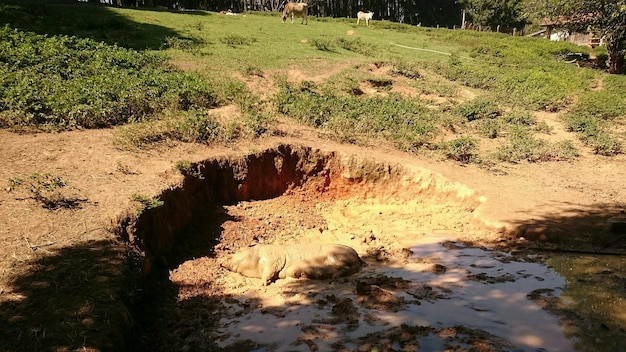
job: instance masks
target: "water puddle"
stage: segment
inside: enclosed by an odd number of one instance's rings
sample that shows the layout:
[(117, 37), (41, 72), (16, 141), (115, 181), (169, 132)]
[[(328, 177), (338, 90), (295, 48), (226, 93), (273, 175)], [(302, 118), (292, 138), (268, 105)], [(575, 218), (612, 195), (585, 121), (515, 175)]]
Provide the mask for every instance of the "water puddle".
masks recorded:
[(498, 351), (570, 351), (574, 349), (574, 340), (566, 338), (557, 316), (551, 314), (536, 303), (537, 296), (560, 296), (566, 281), (550, 267), (536, 261), (533, 255), (517, 258), (503, 252), (467, 247), (458, 242), (441, 241), (412, 246), (403, 265), (384, 266), (372, 262), (357, 274), (340, 280), (326, 281), (282, 280), (272, 285), (280, 293), (264, 294), (263, 288), (228, 301), (229, 316), (220, 320), (219, 343), (223, 348), (245, 340), (253, 342), (256, 351), (368, 350), (432, 350), (459, 349), (464, 350), (482, 345)]

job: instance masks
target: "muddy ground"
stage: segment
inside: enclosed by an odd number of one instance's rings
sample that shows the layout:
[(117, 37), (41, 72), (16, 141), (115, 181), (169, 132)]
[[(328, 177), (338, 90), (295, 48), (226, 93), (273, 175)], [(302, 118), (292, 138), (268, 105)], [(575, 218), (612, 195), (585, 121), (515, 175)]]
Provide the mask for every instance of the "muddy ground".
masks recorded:
[[(445, 288), (415, 286), (389, 276), (381, 277), (371, 268), (404, 266), (410, 260), (410, 246), (437, 242), (506, 249), (522, 253), (530, 248), (565, 251), (620, 253), (624, 248), (622, 236), (606, 233), (607, 220), (624, 213), (626, 206), (626, 156), (606, 158), (585, 152), (574, 161), (500, 166), (497, 171), (440, 160), (434, 157), (409, 155), (383, 145), (369, 146), (341, 145), (322, 138), (303, 127), (283, 123), (281, 136), (225, 147), (173, 143), (148, 151), (123, 151), (116, 148), (114, 130), (73, 131), (53, 134), (0, 132), (0, 290), (1, 348), (8, 351), (71, 350), (252, 350), (260, 343), (232, 335), (221, 318), (256, 310), (280, 318), (294, 305), (308, 302), (333, 313), (316, 324), (298, 326), (303, 335), (294, 350), (325, 350), (318, 342), (337, 328), (340, 334), (377, 318), (362, 311), (393, 312), (401, 309), (397, 293), (412, 291), (414, 301), (427, 300), (430, 295), (446, 295)], [(324, 190), (317, 182), (287, 189), (282, 196), (258, 200), (247, 199), (226, 204), (207, 204), (186, 234), (167, 257), (157, 257), (149, 275), (141, 275), (146, 249), (117, 236), (126, 216), (136, 210), (136, 199), (155, 196), (184, 184), (184, 178), (174, 167), (181, 160), (194, 162), (247, 155), (282, 144), (297, 145), (374, 160), (389, 165), (401, 165), (410, 174), (427, 174), (428, 193), (417, 187), (345, 187), (350, 177), (342, 177), (344, 187)], [(243, 277), (219, 267), (219, 259), (245, 246), (258, 243), (292, 244), (306, 241), (350, 244), (369, 265), (355, 276), (322, 283), (282, 280), (263, 288), (257, 279)], [(428, 327), (397, 325), (362, 340), (337, 342), (330, 347), (335, 350), (392, 350), (417, 348), (414, 336), (437, 336), (454, 340), (449, 350), (497, 351), (514, 349), (510, 342), (468, 326)], [(35, 182), (23, 187), (10, 182), (18, 178), (25, 180), (36, 174), (59, 176), (66, 185), (57, 189), (49, 183)], [(447, 270), (432, 262), (425, 272)], [(327, 288), (346, 295), (324, 294)], [(318, 326), (330, 326), (327, 332)]]

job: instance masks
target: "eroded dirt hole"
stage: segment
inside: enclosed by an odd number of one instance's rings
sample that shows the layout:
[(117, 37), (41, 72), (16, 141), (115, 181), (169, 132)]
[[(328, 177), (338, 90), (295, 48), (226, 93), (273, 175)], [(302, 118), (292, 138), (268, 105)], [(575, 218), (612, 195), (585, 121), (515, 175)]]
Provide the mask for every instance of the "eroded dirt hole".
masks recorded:
[[(569, 349), (570, 343), (558, 327), (558, 319), (541, 310), (533, 299), (557, 295), (564, 280), (529, 257), (515, 258), (506, 253), (475, 247), (479, 240), (495, 239), (494, 231), (484, 227), (472, 213), (481, 204), (479, 196), (469, 189), (423, 169), (369, 160), (365, 157), (327, 152), (299, 146), (283, 145), (276, 148), (236, 159), (217, 159), (195, 164), (181, 185), (162, 194), (163, 206), (148, 210), (126, 227), (126, 237), (145, 252), (146, 285), (137, 306), (137, 350), (181, 351), (265, 351), (446, 350), (464, 350), (472, 348), (488, 351), (512, 350)], [(240, 249), (259, 244), (295, 245), (303, 243), (327, 243), (347, 245), (355, 249), (367, 264), (354, 275), (328, 280), (280, 279), (265, 287), (259, 278), (249, 278), (222, 268), (219, 263)]]

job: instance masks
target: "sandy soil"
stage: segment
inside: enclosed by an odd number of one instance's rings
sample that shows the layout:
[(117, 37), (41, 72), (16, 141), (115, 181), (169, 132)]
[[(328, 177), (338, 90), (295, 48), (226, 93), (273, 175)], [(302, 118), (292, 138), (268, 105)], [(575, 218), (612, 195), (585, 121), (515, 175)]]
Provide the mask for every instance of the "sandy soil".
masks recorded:
[[(623, 249), (622, 238), (596, 236), (605, 229), (609, 218), (623, 214), (626, 209), (626, 155), (608, 158), (584, 153), (574, 161), (500, 166), (497, 171), (421, 156), (408, 155), (384, 146), (366, 147), (339, 144), (319, 138), (305, 127), (283, 125), (284, 137), (263, 139), (254, 143), (225, 147), (180, 144), (163, 146), (155, 150), (135, 152), (118, 150), (114, 144), (114, 130), (104, 130), (18, 134), (0, 129), (0, 318), (3, 322), (0, 346), (3, 350), (123, 350), (130, 347), (129, 337), (146, 349), (163, 347), (159, 334), (171, 338), (169, 347), (202, 346), (202, 341), (191, 344), (187, 338), (196, 334), (188, 329), (201, 321), (209, 331), (216, 328), (218, 321), (210, 317), (224, 298), (259, 293), (258, 280), (238, 276), (219, 267), (217, 258), (253, 243), (294, 243), (304, 241), (318, 241), (349, 244), (371, 263), (403, 261), (406, 257), (405, 244), (431, 241), (431, 234), (445, 234), (446, 238), (460, 242), (516, 244), (527, 246), (558, 246), (565, 249), (615, 251)], [(199, 161), (219, 156), (240, 155), (278, 144), (291, 143), (371, 157), (388, 163), (427, 169), (473, 191), (483, 202), (479, 207), (469, 209), (450, 200), (415, 199), (411, 201), (380, 198), (347, 197), (328, 199), (309, 192), (296, 190), (282, 197), (263, 201), (243, 202), (218, 209), (219, 227), (209, 230), (219, 234), (220, 242), (205, 256), (186, 261), (151, 282), (153, 294), (146, 294), (134, 275), (141, 259), (130, 255), (128, 247), (113, 235), (111, 228), (118, 217), (137, 206), (131, 199), (140, 196), (150, 197), (181, 181), (181, 175), (173, 169), (178, 160)], [(35, 173), (59, 176), (67, 185), (59, 189), (27, 181)], [(475, 341), (478, 350), (498, 350), (495, 340), (487, 337)], [(261, 294), (267, 297), (276, 296), (283, 285), (269, 285)], [(61, 207), (45, 208), (41, 200), (48, 198)], [(18, 178), (25, 182), (20, 186), (10, 182)], [(144, 309), (160, 306), (149, 314)], [(437, 331), (443, 336), (457, 332)], [(138, 321), (142, 330), (132, 330)]]

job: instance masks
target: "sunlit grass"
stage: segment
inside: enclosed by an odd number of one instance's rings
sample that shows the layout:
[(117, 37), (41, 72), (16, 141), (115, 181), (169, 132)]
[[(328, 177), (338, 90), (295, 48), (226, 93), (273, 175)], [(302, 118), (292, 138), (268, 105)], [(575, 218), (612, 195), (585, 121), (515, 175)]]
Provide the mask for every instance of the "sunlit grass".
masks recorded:
[[(20, 28), (44, 34), (70, 34), (137, 50), (139, 55), (151, 54), (186, 71), (194, 71), (187, 87), (176, 80), (164, 78), (173, 72), (153, 70), (146, 84), (154, 91), (167, 93), (168, 103), (140, 110), (135, 103), (152, 99), (126, 99), (147, 90), (138, 86), (135, 93), (121, 91), (114, 100), (116, 105), (94, 99), (99, 105), (85, 105), (74, 111), (75, 104), (61, 105), (63, 94), (49, 94), (48, 106), (60, 106), (60, 113), (45, 122), (66, 121), (62, 128), (105, 126), (111, 121), (111, 112), (98, 106), (113, 106), (119, 116), (112, 124), (135, 122), (155, 123), (154, 133), (161, 136), (164, 124), (169, 132), (173, 127), (157, 119), (181, 111), (181, 116), (210, 116), (204, 112), (183, 112), (191, 108), (209, 109), (230, 104), (237, 107), (241, 121), (229, 121), (224, 127), (217, 122), (208, 138), (202, 131), (189, 131), (190, 126), (205, 129), (207, 124), (186, 122), (185, 133), (166, 132), (169, 138), (206, 142), (261, 135), (272, 128), (273, 114), (311, 125), (339, 140), (354, 143), (364, 138), (385, 139), (403, 150), (438, 149), (445, 144), (449, 158), (466, 161), (480, 159), (480, 144), (462, 133), (472, 133), (474, 137), (503, 141), (515, 123), (507, 112), (515, 111), (519, 120), (537, 111), (561, 112), (570, 131), (598, 154), (613, 155), (622, 152), (625, 98), (624, 79), (559, 61), (559, 57), (569, 52), (590, 50), (573, 44), (484, 32), (419, 27), (379, 20), (367, 27), (357, 26), (354, 20), (309, 17), (309, 25), (281, 23), (280, 13), (250, 12), (227, 16), (205, 11), (156, 11), (97, 6), (45, 6), (50, 13), (69, 13), (81, 19), (74, 22), (52, 16), (34, 16), (45, 7), (19, 12), (20, 5), (0, 7), (0, 17)], [(569, 158), (575, 154), (570, 145), (548, 145), (532, 136), (543, 125), (539, 122), (524, 129), (524, 137), (501, 147), (498, 159), (543, 161)], [(427, 96), (407, 98), (391, 93), (392, 79), (374, 75), (365, 68), (369, 66), (390, 68), (389, 75), (402, 78), (415, 93)], [(10, 126), (13, 122), (28, 124), (31, 115), (25, 114), (6, 97), (16, 86), (9, 85), (0, 90), (4, 94), (3, 123)], [(324, 83), (301, 82), (301, 86), (285, 84), (271, 72), (293, 70), (312, 76), (326, 75)], [(263, 77), (269, 85), (260, 93), (246, 86), (236, 77)], [(360, 91), (363, 82), (373, 85), (382, 96), (373, 97)], [(63, 119), (61, 107), (83, 120)], [(444, 131), (457, 134), (445, 137), (448, 142), (438, 140)], [(539, 157), (529, 152), (533, 148), (545, 150)], [(14, 74), (9, 67), (4, 67), (9, 78)], [(91, 87), (93, 79), (88, 79), (82, 86)], [(204, 105), (200, 99), (204, 96), (212, 100)], [(589, 91), (603, 81), (602, 89)], [(266, 94), (270, 91), (280, 91), (278, 95)], [(90, 124), (91, 117), (101, 119)], [(162, 115), (158, 109), (170, 110)]]

